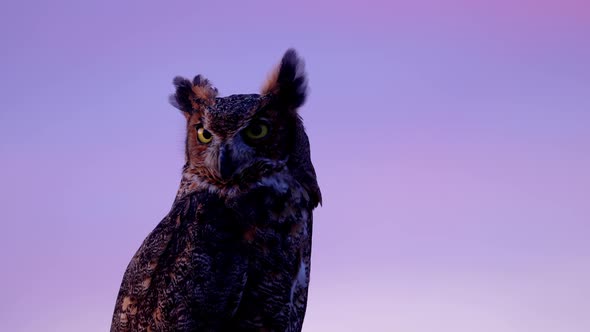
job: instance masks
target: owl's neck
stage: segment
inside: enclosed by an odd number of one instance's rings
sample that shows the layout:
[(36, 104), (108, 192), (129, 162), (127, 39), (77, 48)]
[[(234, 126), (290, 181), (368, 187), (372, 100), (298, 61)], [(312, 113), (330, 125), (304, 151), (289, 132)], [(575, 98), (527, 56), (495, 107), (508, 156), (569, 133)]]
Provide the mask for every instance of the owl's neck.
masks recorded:
[(286, 166), (286, 161), (278, 161), (278, 162), (266, 164), (268, 166), (261, 169), (254, 175), (243, 177), (241, 181), (228, 183), (213, 182), (208, 180), (204, 177), (185, 167), (181, 179), (179, 188), (176, 195), (176, 201), (198, 191), (207, 191), (218, 194), (221, 196), (228, 197), (238, 195), (242, 191), (250, 189), (255, 186), (270, 186), (274, 188), (275, 184), (283, 190), (284, 184), (282, 183), (291, 177)]
[(198, 190), (204, 185), (201, 180), (197, 175), (186, 172), (183, 172), (179, 188), (177, 192), (175, 200), (178, 200)]

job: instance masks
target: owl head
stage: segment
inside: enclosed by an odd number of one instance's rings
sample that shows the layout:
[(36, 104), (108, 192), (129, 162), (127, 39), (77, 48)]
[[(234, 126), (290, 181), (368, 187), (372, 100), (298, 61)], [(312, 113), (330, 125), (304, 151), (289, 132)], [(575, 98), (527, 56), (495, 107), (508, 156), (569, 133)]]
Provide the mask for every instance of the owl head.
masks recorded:
[(303, 62), (293, 49), (289, 49), (284, 55), (279, 65), (273, 70), (263, 87), (260, 94), (238, 94), (219, 98), (217, 89), (203, 76), (197, 75), (192, 81), (182, 77), (176, 77), (173, 82), (176, 90), (170, 99), (172, 105), (182, 111), (186, 119), (186, 162), (183, 172), (192, 174), (211, 185), (220, 187), (235, 186), (244, 186), (287, 169), (305, 186), (309, 187), (310, 193), (318, 202), (321, 200), (310, 158), (308, 139), (297, 110), (305, 101), (307, 88)]

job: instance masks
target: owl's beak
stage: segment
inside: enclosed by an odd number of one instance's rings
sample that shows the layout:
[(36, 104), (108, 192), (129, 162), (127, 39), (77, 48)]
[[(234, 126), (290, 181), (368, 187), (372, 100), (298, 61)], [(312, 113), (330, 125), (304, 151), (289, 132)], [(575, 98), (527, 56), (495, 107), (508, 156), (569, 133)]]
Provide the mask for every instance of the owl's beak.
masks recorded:
[(232, 156), (232, 150), (228, 145), (224, 145), (220, 151), (219, 158), (219, 172), (223, 180), (229, 180), (234, 174), (238, 166)]

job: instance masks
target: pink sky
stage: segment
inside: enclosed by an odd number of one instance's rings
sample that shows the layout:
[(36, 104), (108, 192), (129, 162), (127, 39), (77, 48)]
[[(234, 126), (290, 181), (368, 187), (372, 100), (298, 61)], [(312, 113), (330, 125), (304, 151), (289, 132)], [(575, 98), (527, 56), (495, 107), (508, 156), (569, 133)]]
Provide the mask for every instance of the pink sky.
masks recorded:
[(304, 331), (583, 332), (590, 331), (590, 242), (590, 156), (590, 43), (590, 5), (585, 1), (394, 2), (378, 1), (301, 1), (287, 5), (277, 2), (124, 2), (28, 1), (0, 4), (0, 131), (3, 142), (0, 146), (0, 209), (2, 213), (0, 295), (0, 319), (3, 331), (107, 331), (123, 270), (140, 242), (171, 208), (183, 159), (183, 117), (167, 103), (173, 76), (202, 74), (211, 79), (223, 95), (255, 92), (287, 47), (296, 47), (307, 62), (312, 95), (301, 111), (312, 142), (312, 155), (326, 203), (316, 211), (311, 294)]

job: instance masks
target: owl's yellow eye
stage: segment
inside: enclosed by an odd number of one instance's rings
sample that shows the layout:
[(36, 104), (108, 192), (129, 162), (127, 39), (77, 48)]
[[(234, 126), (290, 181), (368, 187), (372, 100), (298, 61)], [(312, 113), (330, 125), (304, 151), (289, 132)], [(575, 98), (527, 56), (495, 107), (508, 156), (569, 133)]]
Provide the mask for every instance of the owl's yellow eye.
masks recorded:
[(256, 140), (264, 137), (268, 134), (269, 130), (267, 125), (263, 123), (256, 123), (246, 128), (245, 133), (246, 136), (250, 139)]
[(199, 127), (197, 131), (197, 136), (198, 140), (202, 143), (209, 143), (212, 139), (213, 138), (211, 133), (202, 127)]

